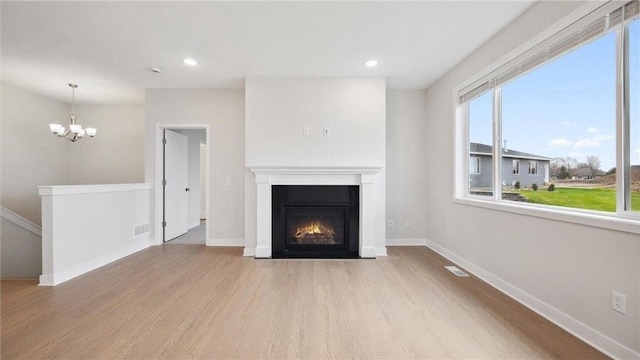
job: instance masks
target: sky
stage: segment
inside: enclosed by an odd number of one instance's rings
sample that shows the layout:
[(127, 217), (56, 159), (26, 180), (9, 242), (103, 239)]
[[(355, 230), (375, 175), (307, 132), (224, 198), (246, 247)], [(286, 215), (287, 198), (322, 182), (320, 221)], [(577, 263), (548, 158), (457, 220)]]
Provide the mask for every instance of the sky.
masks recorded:
[[(597, 155), (601, 162), (601, 169), (605, 171), (615, 167), (616, 103), (616, 32), (610, 32), (502, 86), (502, 138), (507, 141), (507, 148), (552, 158), (561, 157), (572, 157), (583, 163), (588, 155)], [(636, 20), (629, 25), (630, 42), (631, 159), (631, 165), (640, 165), (640, 95), (639, 91), (640, 83), (640, 21)], [(472, 101), (469, 105), (469, 136), (471, 142), (491, 144), (491, 117), (492, 91)]]

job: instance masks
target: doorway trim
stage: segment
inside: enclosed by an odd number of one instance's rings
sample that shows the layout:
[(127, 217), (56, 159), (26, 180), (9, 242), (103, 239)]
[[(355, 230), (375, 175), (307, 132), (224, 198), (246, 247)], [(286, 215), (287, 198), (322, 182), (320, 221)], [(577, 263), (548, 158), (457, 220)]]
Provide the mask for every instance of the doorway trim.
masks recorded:
[(210, 184), (211, 162), (210, 129), (210, 125), (205, 123), (171, 123), (169, 124), (155, 124), (155, 134), (154, 138), (155, 156), (154, 195), (154, 231), (155, 235), (151, 245), (161, 245), (164, 243), (162, 226), (163, 216), (163, 188), (162, 184), (163, 176), (163, 133), (165, 129), (175, 129), (179, 130), (184, 129), (191, 129), (193, 130), (204, 129), (207, 146), (207, 157), (205, 179), (205, 212), (206, 216), (205, 235), (206, 236), (205, 243), (206, 246), (213, 246), (210, 239), (210, 226), (211, 222), (210, 205)]

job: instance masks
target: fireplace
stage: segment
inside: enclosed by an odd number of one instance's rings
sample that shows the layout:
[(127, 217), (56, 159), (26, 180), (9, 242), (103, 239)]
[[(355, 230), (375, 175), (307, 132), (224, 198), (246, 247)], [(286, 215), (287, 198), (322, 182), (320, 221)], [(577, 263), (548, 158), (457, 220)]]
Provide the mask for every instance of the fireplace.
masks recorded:
[(359, 187), (346, 185), (273, 185), (272, 190), (272, 258), (358, 258), (359, 228)]

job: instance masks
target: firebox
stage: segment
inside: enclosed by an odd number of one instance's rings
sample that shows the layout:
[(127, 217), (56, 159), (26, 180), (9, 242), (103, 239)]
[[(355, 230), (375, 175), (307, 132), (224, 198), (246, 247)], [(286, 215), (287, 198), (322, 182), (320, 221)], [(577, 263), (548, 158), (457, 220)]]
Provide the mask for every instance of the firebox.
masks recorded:
[(351, 186), (287, 185), (273, 185), (272, 190), (272, 258), (358, 258), (359, 226), (359, 186)]

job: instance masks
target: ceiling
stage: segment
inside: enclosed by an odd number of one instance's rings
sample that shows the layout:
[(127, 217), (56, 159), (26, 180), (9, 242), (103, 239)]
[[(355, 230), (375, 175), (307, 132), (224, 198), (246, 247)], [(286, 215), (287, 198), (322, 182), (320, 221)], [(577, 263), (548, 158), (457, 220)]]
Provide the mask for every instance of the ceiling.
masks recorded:
[[(46, 2), (1, 1), (1, 22), (3, 81), (23, 89), (66, 102), (70, 98), (69, 82), (78, 83), (76, 98), (78, 103), (144, 103), (144, 88), (211, 88), (242, 89), (245, 77), (262, 76), (308, 77), (386, 77), (388, 89), (424, 89), (530, 7), (535, 0), (522, 1), (441, 1), (411, 2), (392, 1), (362, 2), (335, 1), (319, 2), (296, 1), (288, 2), (259, 1), (255, 2), (151, 2), (141, 1), (119, 2)], [(196, 59), (199, 64), (193, 68), (182, 63), (187, 56)], [(367, 68), (363, 63), (374, 58), (380, 63), (374, 68)], [(150, 72), (151, 67), (161, 68), (161, 74)]]

